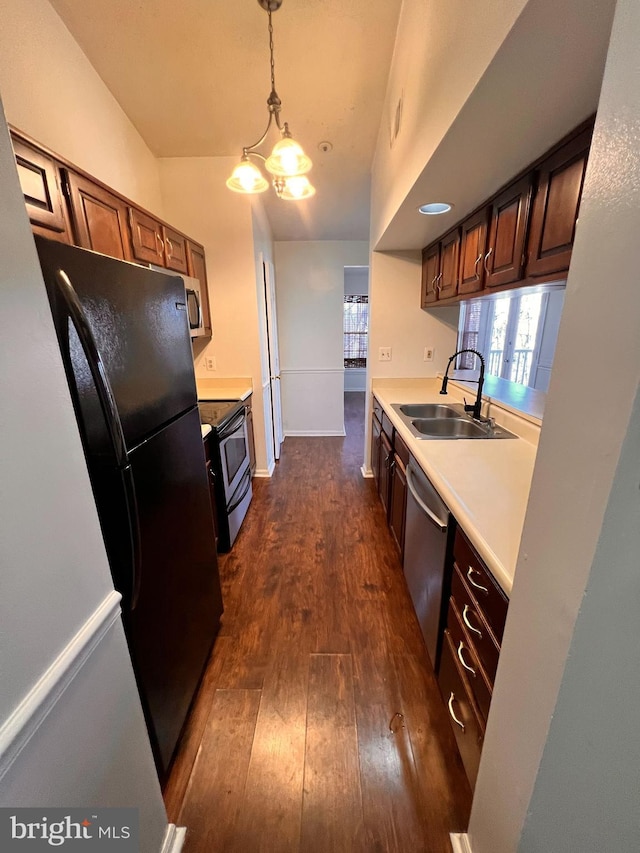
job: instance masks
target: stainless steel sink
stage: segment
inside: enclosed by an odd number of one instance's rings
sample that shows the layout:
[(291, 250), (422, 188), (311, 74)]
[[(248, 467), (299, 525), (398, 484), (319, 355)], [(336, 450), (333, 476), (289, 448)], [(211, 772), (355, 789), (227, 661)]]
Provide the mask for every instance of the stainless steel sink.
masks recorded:
[(486, 437), (487, 432), (487, 428), (469, 419), (456, 418), (438, 419), (424, 419), (418, 418), (412, 420), (412, 424), (421, 436), (437, 438), (475, 438)]
[(393, 404), (392, 408), (397, 412), (415, 437), (419, 439), (498, 439), (517, 438), (518, 436), (500, 426), (487, 422), (480, 422), (474, 419), (466, 412), (462, 404), (429, 404)]
[(465, 417), (464, 406), (461, 404), (405, 404), (392, 406), (403, 415), (413, 418), (422, 418), (429, 419), (436, 418), (441, 419), (458, 418)]

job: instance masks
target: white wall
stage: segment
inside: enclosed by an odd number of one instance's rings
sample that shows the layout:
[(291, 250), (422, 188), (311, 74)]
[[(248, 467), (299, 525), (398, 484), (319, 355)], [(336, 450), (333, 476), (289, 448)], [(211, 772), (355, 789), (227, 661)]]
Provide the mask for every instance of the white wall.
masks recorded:
[[(618, 0), (617, 9), (585, 184), (545, 415), (469, 829), (474, 853), (581, 850), (587, 853), (637, 848), (637, 796), (640, 764), (637, 662), (640, 657), (637, 606), (640, 595), (638, 552), (639, 413), (637, 399), (640, 376), (640, 293), (636, 281), (640, 258), (640, 109), (636, 95), (640, 84), (637, 47), (640, 30), (640, 10), (634, 0)], [(615, 296), (610, 288), (603, 297), (603, 282), (615, 282)]]
[(0, 36), (0, 86), (8, 122), (136, 202), (158, 214), (162, 213), (157, 161), (47, 0), (2, 0)]
[(0, 107), (0, 243), (5, 247), (0, 272), (0, 472), (0, 565), (2, 569), (0, 668), (0, 806), (138, 806), (146, 853), (159, 852), (165, 830), (166, 817), (120, 619), (119, 598), (113, 586), (46, 293), (20, 189), (11, 145)]
[[(393, 60), (373, 167), (371, 244), (374, 249), (379, 238), (441, 141), (524, 6), (527, 0), (482, 0), (470, 4), (464, 0), (404, 0), (399, 21)], [(400, 97), (402, 101), (400, 133), (391, 148), (390, 131)]]
[[(263, 383), (259, 333), (260, 319), (256, 285), (256, 266), (254, 250), (254, 223), (252, 212), (252, 199), (230, 192), (224, 184), (236, 161), (235, 157), (217, 158), (164, 158), (159, 160), (161, 186), (166, 219), (205, 246), (213, 337), (204, 345), (196, 340), (194, 347), (196, 376), (205, 379), (251, 377), (256, 396), (261, 397)], [(260, 400), (256, 400), (254, 411), (257, 469), (262, 474), (269, 470), (266, 455), (264, 414)], [(204, 365), (204, 356), (214, 356), (216, 364), (216, 371), (207, 371)]]
[(368, 242), (336, 241), (310, 242), (275, 242), (275, 252), (282, 387), (283, 422), (285, 435), (344, 435), (343, 322), (344, 266), (368, 265)]

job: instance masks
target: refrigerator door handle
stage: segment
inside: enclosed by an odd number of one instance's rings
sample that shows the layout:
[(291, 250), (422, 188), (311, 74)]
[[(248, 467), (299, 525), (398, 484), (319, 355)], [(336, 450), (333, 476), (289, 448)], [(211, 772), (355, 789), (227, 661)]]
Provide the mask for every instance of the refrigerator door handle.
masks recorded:
[(133, 475), (129, 462), (125, 439), (115, 400), (99, 350), (77, 294), (68, 276), (63, 269), (58, 269), (55, 275), (56, 290), (64, 304), (78, 336), (92, 376), (119, 469), (121, 469), (127, 515), (131, 557), (130, 587), (128, 601), (131, 611), (135, 608), (139, 594), (141, 582), (141, 540), (138, 508)]
[(131, 465), (127, 465), (122, 471), (129, 528), (129, 533), (131, 548), (131, 587), (128, 599), (129, 610), (133, 611), (136, 606), (140, 592), (142, 577), (142, 551), (138, 505)]
[(81, 303), (71, 282), (64, 270), (58, 269), (55, 275), (55, 281), (58, 293), (62, 299), (78, 336), (93, 378), (109, 435), (119, 467), (128, 466), (128, 457), (124, 435), (115, 400), (100, 353), (98, 349), (89, 323), (83, 311)]

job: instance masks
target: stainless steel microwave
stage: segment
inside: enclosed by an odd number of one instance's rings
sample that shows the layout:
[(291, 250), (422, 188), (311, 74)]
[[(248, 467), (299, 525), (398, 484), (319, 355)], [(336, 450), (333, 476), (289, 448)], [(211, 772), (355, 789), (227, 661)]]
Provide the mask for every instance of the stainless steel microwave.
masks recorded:
[(204, 321), (202, 308), (201, 287), (200, 281), (196, 278), (184, 275), (153, 264), (149, 264), (149, 268), (166, 274), (175, 275), (184, 281), (186, 300), (185, 300), (191, 339), (205, 335)]
[(201, 284), (199, 280), (195, 278), (187, 276), (181, 276), (185, 284), (187, 312), (191, 338), (203, 336), (205, 333), (201, 294)]

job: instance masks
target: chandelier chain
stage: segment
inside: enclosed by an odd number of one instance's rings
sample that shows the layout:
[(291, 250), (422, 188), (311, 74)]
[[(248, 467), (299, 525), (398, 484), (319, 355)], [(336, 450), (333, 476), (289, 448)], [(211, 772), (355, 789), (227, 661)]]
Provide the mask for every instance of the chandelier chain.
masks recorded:
[(273, 36), (272, 13), (270, 7), (268, 10), (268, 21), (269, 41), (270, 57), (271, 79), (272, 92), (275, 92), (275, 73), (274, 50)]

